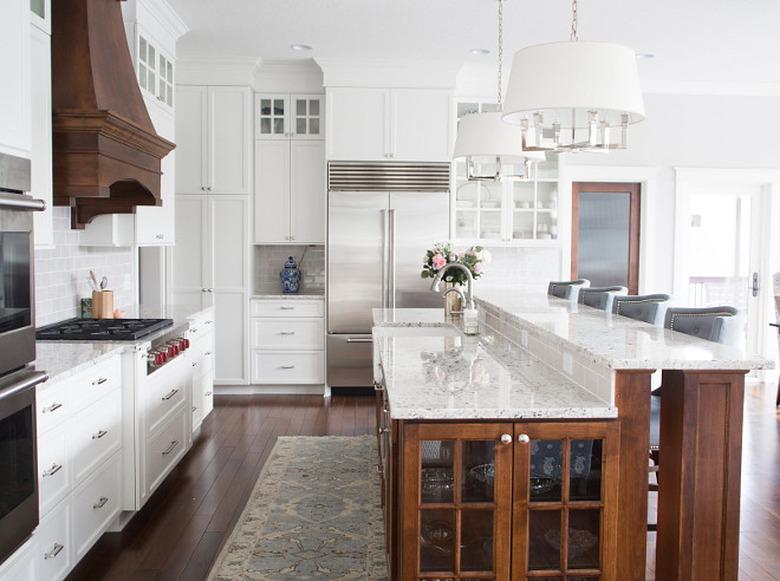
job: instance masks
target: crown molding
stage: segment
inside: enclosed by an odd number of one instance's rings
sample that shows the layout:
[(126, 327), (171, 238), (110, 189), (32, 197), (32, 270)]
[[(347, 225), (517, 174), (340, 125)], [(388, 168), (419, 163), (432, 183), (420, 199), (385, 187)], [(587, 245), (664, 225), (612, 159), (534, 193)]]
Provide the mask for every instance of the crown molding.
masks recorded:
[(389, 87), (410, 88), (419, 87), (449, 89), (455, 89), (457, 75), (462, 63), (454, 61), (438, 61), (386, 59), (330, 58), (314, 58), (323, 72), (323, 83), (325, 87)]
[(178, 55), (176, 64), (177, 70), (177, 84), (189, 84), (252, 86), (256, 70), (262, 65), (262, 59), (255, 57), (236, 56), (232, 57), (220, 57), (199, 53), (184, 53)]
[(142, 5), (149, 13), (157, 19), (162, 27), (177, 40), (191, 30), (169, 3), (165, 0), (135, 0)]

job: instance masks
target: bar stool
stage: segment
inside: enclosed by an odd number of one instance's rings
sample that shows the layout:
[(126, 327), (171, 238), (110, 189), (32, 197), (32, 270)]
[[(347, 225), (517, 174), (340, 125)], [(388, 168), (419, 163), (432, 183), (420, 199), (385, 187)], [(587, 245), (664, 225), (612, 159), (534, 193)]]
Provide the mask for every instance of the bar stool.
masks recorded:
[(610, 286), (606, 287), (589, 287), (580, 289), (578, 297), (578, 302), (587, 306), (606, 311), (611, 311), (612, 302), (616, 295), (625, 295), (628, 291), (626, 287), (620, 286)]
[(662, 306), (670, 300), (670, 294), (658, 294), (636, 295), (630, 295), (614, 296), (612, 304), (612, 313), (655, 325), (658, 321)]
[[(669, 308), (665, 315), (664, 327), (669, 329), (714, 342), (725, 343), (730, 335), (729, 319), (738, 313), (737, 309), (729, 306), (702, 308)], [(658, 474), (660, 454), (660, 415), (662, 386), (651, 393), (650, 446), (650, 453), (654, 466), (651, 470)], [(652, 491), (658, 491), (658, 484), (650, 484), (648, 488)], [(657, 525), (648, 523), (648, 530), (652, 531), (656, 530)]]
[(578, 293), (581, 288), (590, 286), (590, 281), (587, 279), (578, 279), (580, 280), (568, 281), (554, 281), (549, 283), (548, 288), (548, 295), (567, 300), (576, 301), (577, 299)]

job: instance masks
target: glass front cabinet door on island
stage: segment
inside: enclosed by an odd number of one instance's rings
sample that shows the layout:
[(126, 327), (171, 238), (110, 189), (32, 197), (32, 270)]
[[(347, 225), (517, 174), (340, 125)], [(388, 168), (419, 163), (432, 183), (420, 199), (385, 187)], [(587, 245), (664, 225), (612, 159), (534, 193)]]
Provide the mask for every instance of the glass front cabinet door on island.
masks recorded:
[(402, 483), (400, 487), (399, 566), (402, 581), (479, 581), (615, 581), (617, 468), (617, 422), (605, 421), (591, 422), (463, 423), (409, 423), (404, 425), (401, 463)]

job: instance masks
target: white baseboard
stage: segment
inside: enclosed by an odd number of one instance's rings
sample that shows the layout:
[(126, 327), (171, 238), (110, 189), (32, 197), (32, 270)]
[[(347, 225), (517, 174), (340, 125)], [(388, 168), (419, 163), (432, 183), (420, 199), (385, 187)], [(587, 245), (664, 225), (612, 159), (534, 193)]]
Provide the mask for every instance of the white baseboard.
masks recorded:
[(264, 394), (271, 395), (326, 395), (326, 387), (323, 385), (246, 385), (242, 386), (236, 385), (214, 385), (214, 391), (215, 395), (260, 395)]

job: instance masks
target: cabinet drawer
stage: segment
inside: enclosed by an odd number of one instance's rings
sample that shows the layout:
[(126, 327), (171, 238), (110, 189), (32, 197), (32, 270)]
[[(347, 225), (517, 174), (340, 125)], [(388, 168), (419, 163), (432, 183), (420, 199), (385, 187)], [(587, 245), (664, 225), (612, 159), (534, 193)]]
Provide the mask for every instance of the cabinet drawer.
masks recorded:
[(271, 318), (256, 318), (251, 321), (252, 348), (267, 350), (303, 350), (312, 351), (324, 349), (324, 318), (299, 318), (293, 319)]
[(34, 560), (35, 578), (50, 581), (58, 581), (65, 578), (71, 568), (73, 551), (71, 535), (71, 502), (63, 502), (44, 519), (40, 523), (34, 534)]
[(202, 418), (206, 418), (211, 412), (214, 406), (214, 393), (213, 388), (214, 376), (213, 371), (204, 374), (201, 378), (202, 402)]
[(193, 342), (201, 338), (205, 338), (211, 336), (213, 341), (214, 327), (214, 317), (210, 313), (209, 316), (204, 316), (190, 321), (189, 323), (188, 338)]
[(168, 421), (156, 436), (148, 440), (146, 448), (145, 485), (147, 494), (151, 494), (162, 481), (169, 471), (179, 460), (185, 452), (186, 432), (186, 415), (182, 406)]
[(202, 405), (198, 405), (202, 402), (198, 401), (193, 404), (191, 408), (192, 412), (192, 428), (193, 432), (198, 428), (199, 428), (202, 422)]
[(117, 356), (109, 359), (67, 381), (69, 405), (75, 412), (95, 402), (107, 394), (121, 386), (121, 358)]
[(70, 492), (71, 484), (71, 466), (66, 444), (68, 427), (65, 426), (38, 436), (39, 507), (41, 516), (45, 515), (62, 499)]
[(324, 382), (323, 368), (324, 364), (324, 355), (322, 351), (314, 352), (283, 352), (253, 351), (252, 356), (252, 382), (259, 384), (320, 384)]
[(146, 426), (147, 434), (156, 431), (159, 427), (180, 404), (185, 401), (189, 381), (191, 381), (191, 368), (186, 367), (193, 364), (186, 359), (182, 359), (169, 369), (163, 368), (157, 378), (153, 375), (147, 390), (146, 399)]
[(251, 301), (251, 317), (324, 317), (324, 301), (319, 299), (307, 300), (288, 300), (282, 299), (276, 300), (256, 299)]
[(98, 465), (120, 448), (121, 444), (121, 390), (116, 390), (75, 415), (69, 430), (68, 448), (71, 452), (74, 480), (76, 486)]
[(68, 417), (70, 410), (70, 404), (66, 398), (67, 385), (65, 381), (48, 386), (44, 385), (36, 391), (37, 429), (39, 434), (43, 433), (59, 425)]
[(73, 508), (73, 541), (75, 549), (75, 557), (78, 561), (102, 534), (120, 511), (121, 481), (121, 453), (113, 456), (101, 467), (79, 488), (74, 492), (72, 504)]

